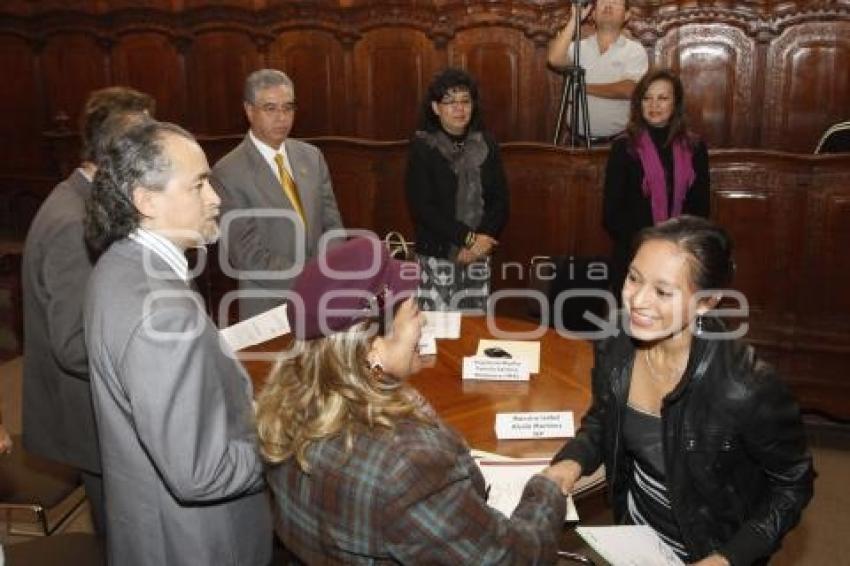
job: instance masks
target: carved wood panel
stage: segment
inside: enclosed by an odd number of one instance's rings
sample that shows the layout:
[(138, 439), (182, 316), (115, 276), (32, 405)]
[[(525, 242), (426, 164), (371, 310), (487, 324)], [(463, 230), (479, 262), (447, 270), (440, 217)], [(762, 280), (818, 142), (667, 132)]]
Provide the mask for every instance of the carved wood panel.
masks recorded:
[(78, 33), (52, 35), (42, 53), (41, 60), (42, 77), (47, 105), (48, 116), (52, 118), (61, 112), (67, 114), (74, 128), (77, 124), (79, 115), (89, 92), (109, 84), (107, 55), (104, 48), (91, 35)]
[(532, 76), (534, 71), (530, 64), (533, 60), (533, 45), (529, 44), (520, 31), (513, 29), (488, 29), (466, 30), (458, 33), (448, 50), (450, 64), (465, 69), (475, 77), (480, 86), (483, 115), (488, 128), (499, 141), (510, 141), (528, 139), (528, 128), (523, 125), (531, 123), (529, 112), (538, 113), (542, 105), (539, 99), (540, 91), (533, 88)]
[(767, 59), (767, 77), (763, 120), (764, 124), (763, 143), (771, 147), (806, 153), (812, 151), (821, 135), (830, 125), (850, 118), (850, 22), (806, 23), (788, 28), (769, 48)]
[(242, 104), (244, 80), (250, 72), (260, 68), (260, 57), (250, 37), (243, 33), (226, 31), (210, 31), (198, 35), (193, 42), (187, 56), (187, 89), (188, 111), (185, 119), (192, 131), (199, 134), (218, 135), (246, 131), (247, 125)]
[(186, 114), (186, 85), (184, 79), (183, 57), (169, 38), (161, 34), (153, 32), (142, 32), (123, 35), (112, 49), (112, 75), (114, 83), (130, 86), (153, 96), (157, 103), (157, 119), (173, 122), (181, 122)]
[[(571, 228), (577, 224), (581, 211), (572, 205), (571, 200), (581, 188), (589, 186), (588, 180), (596, 176), (585, 167), (573, 167), (561, 169), (555, 164), (563, 164), (568, 150), (554, 148), (544, 151), (524, 144), (502, 153), (511, 199), (510, 220), (500, 239), (499, 255), (501, 260), (515, 262), (527, 267), (533, 255), (558, 255), (575, 248), (575, 231)], [(515, 279), (515, 273), (509, 272), (510, 278), (501, 285), (525, 287), (525, 281)]]
[(850, 196), (845, 188), (834, 188), (819, 190), (813, 188), (808, 204), (807, 226), (808, 235), (803, 248), (806, 253), (802, 276), (800, 314), (804, 323), (815, 326), (837, 325), (841, 328), (841, 320), (845, 321), (843, 331), (850, 331), (845, 319), (850, 311), (850, 263), (846, 260), (850, 246)]
[(384, 28), (368, 31), (354, 47), (353, 75), (356, 79), (356, 101), (353, 109), (356, 114), (357, 130), (360, 136), (375, 139), (391, 140), (408, 139), (417, 125), (419, 108), (426, 89), (437, 66), (437, 57), (433, 43), (422, 33), (418, 31)]
[(676, 27), (659, 40), (655, 47), (657, 64), (671, 68), (678, 72), (683, 82), (688, 116), (691, 126), (706, 139), (711, 147), (747, 147), (753, 143), (754, 119), (751, 110), (756, 99), (754, 78), (756, 73), (754, 41), (741, 30), (722, 24), (693, 24)]
[(19, 175), (31, 175), (43, 173), (45, 164), (50, 162), (45, 145), (39, 133), (47, 122), (44, 109), (41, 105), (43, 98), (32, 94), (40, 91), (40, 86), (36, 81), (37, 60), (28, 44), (23, 40), (14, 36), (0, 35), (0, 69), (3, 69), (4, 80), (0, 81), (0, 114), (3, 118), (0, 122), (0, 153), (3, 157), (2, 168), (6, 174)]
[(728, 229), (735, 243), (736, 269), (733, 286), (747, 297), (751, 311), (766, 322), (775, 323), (793, 310), (789, 305), (799, 286), (801, 256), (796, 238), (804, 236), (801, 210), (805, 210), (805, 193), (799, 185), (805, 175), (794, 162), (784, 163), (779, 160), (762, 163), (721, 162), (722, 158), (714, 161), (711, 168), (712, 196), (712, 219)]
[(329, 132), (345, 134), (354, 132), (351, 106), (343, 102), (350, 99), (349, 84), (345, 69), (343, 48), (332, 34), (320, 31), (285, 31), (270, 45), (265, 65), (285, 71), (295, 83), (298, 106), (298, 111), (292, 134), (299, 137), (319, 135)]

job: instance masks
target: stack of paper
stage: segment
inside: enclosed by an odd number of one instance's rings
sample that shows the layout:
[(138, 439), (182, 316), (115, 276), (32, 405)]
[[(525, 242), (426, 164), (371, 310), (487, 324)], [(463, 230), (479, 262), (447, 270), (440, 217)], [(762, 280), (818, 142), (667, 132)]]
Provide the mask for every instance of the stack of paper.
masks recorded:
[(601, 556), (613, 566), (685, 566), (669, 546), (664, 543), (649, 526), (622, 526), (576, 527), (576, 532)]
[[(532, 476), (538, 473), (550, 464), (548, 459), (526, 458), (510, 458), (495, 454), (478, 450), (471, 450), (472, 455), (478, 464), (489, 490), (487, 504), (509, 518), (519, 503), (525, 486)], [(600, 468), (597, 473), (585, 478), (581, 478), (576, 484), (573, 493), (576, 494), (600, 484), (604, 479), (604, 469)], [(567, 513), (564, 520), (577, 522), (579, 518), (571, 495), (567, 501)]]

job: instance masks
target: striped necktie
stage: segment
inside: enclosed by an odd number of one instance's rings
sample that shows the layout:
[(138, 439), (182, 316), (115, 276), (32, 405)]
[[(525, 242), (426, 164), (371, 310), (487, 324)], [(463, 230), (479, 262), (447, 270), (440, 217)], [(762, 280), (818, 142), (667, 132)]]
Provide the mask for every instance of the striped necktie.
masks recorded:
[(283, 154), (277, 153), (274, 158), (278, 171), (283, 191), (306, 226), (306, 219), (296, 183), (284, 165)]

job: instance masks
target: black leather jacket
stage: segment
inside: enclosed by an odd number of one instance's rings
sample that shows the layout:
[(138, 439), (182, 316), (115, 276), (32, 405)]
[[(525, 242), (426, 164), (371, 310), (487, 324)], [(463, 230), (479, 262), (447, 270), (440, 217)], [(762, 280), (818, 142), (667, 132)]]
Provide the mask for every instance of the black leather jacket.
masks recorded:
[[(678, 386), (664, 399), (661, 412), (668, 495), (690, 557), (698, 560), (718, 551), (736, 566), (760, 562), (778, 549), (782, 536), (798, 522), (801, 512), (812, 496), (814, 473), (798, 406), (771, 367), (756, 357), (752, 348), (737, 340), (694, 339), (687, 371)], [(624, 451), (621, 430), (635, 353), (634, 343), (623, 331), (618, 336), (597, 343), (592, 378), (593, 402), (575, 438), (564, 446), (552, 461), (576, 460), (588, 474), (604, 463), (615, 520), (621, 524), (626, 512), (626, 489), (631, 462)], [(709, 330), (721, 330), (717, 323), (710, 323)]]

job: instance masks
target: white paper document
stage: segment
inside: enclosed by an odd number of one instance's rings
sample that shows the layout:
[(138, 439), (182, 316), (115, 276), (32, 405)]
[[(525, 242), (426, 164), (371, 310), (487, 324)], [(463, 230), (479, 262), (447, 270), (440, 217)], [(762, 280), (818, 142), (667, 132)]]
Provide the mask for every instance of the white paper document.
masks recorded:
[(495, 431), (497, 439), (529, 439), (552, 438), (562, 438), (574, 436), (574, 420), (572, 411), (564, 411), (562, 412), (533, 412), (511, 413), (497, 413), (495, 421)]
[(427, 334), (423, 331), (420, 337), (418, 345), (418, 353), (423, 356), (430, 355), (437, 355), (437, 346), (435, 338), (431, 335)]
[(685, 566), (669, 546), (664, 543), (649, 526), (621, 526), (576, 527), (576, 532), (601, 556), (613, 566)]
[(286, 312), (286, 305), (282, 305), (230, 326), (221, 330), (220, 335), (233, 351), (238, 351), (289, 333), (290, 329)]
[[(525, 486), (531, 478), (549, 465), (549, 460), (533, 459), (507, 459), (501, 458), (493, 460), (483, 459), (477, 462), (488, 487), (488, 495), (487, 504), (507, 517), (511, 515), (519, 503)], [(578, 515), (571, 497), (568, 497), (565, 521), (579, 521)]]
[(425, 321), (422, 332), (430, 335), (437, 339), (459, 339), (461, 330), (461, 313), (450, 311), (421, 311)]
[(499, 340), (481, 339), (479, 343), (476, 356), (482, 357), (486, 356), (485, 349), (498, 348), (510, 354), (510, 359), (514, 359), (524, 361), (528, 368), (529, 374), (534, 374), (539, 373), (540, 359), (540, 342), (536, 341), (517, 341)]

